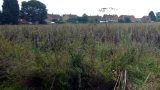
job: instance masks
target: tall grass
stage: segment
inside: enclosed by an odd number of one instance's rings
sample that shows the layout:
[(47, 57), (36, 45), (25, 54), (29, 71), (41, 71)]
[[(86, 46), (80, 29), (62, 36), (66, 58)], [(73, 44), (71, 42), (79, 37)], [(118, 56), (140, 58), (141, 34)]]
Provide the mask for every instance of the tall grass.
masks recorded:
[[(159, 90), (160, 88), (160, 32), (160, 24), (156, 23), (149, 24), (80, 24), (48, 25), (32, 25), (10, 26), (8, 25), (0, 26), (0, 88), (3, 90), (58, 90), (107, 90), (118, 89), (141, 90)], [(124, 80), (126, 82), (124, 85)]]

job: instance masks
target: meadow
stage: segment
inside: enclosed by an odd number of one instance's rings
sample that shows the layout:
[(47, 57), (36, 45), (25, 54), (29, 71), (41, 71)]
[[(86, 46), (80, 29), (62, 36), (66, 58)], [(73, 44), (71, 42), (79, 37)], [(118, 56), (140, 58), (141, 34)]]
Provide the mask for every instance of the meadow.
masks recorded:
[(7, 25), (0, 26), (0, 90), (114, 90), (160, 90), (160, 23), (140, 23), (122, 24), (116, 23), (118, 24), (67, 24), (39, 25), (17, 25), (13, 26)]

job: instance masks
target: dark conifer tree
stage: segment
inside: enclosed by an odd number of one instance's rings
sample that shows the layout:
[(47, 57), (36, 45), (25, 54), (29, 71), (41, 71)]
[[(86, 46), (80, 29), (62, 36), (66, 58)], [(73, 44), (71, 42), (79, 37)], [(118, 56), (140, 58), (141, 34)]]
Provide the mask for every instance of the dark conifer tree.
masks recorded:
[(18, 24), (19, 14), (19, 5), (17, 0), (2, 0), (4, 1), (2, 7), (3, 20), (2, 23), (5, 24)]

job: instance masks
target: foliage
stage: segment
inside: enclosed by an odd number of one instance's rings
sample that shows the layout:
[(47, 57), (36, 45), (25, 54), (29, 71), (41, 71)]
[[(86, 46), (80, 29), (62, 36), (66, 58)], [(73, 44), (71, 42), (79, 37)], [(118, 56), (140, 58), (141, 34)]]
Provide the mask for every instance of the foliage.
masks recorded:
[(156, 19), (159, 23), (160, 21), (160, 14), (158, 13), (156, 13)]
[(42, 2), (35, 0), (31, 0), (27, 2), (25, 1), (23, 1), (22, 4), (21, 13), (20, 11), (21, 18), (33, 23), (37, 23), (41, 24), (45, 23), (45, 19), (47, 18), (47, 10), (45, 4), (42, 3)]
[(83, 14), (82, 17), (79, 17), (78, 20), (79, 23), (87, 23), (88, 21), (88, 16), (85, 14)]
[(2, 22), (2, 17), (3, 19), (2, 15), (2, 12), (0, 10), (0, 25)]
[(152, 21), (156, 21), (156, 17), (153, 11), (150, 11), (149, 13), (149, 17), (150, 17)]
[(133, 24), (69, 24), (37, 25), (32, 25), (10, 26), (6, 25), (4, 26), (0, 26), (0, 88), (3, 90), (112, 90), (114, 87), (118, 79), (120, 71), (127, 70), (127, 80), (128, 88), (132, 90), (159, 90), (160, 70), (160, 65), (159, 61), (160, 55), (159, 47), (160, 45), (159, 40), (160, 34), (159, 27), (159, 23), (141, 24), (143, 23), (137, 24), (131, 23)]
[(124, 19), (119, 19), (118, 22), (123, 23), (131, 23), (131, 21), (129, 17), (125, 17)]
[(69, 18), (71, 19), (67, 20), (67, 22), (72, 23), (88, 23), (88, 16), (85, 14), (84, 13), (82, 17), (73, 18)]
[(69, 23), (78, 23), (78, 18), (70, 18), (66, 21)]
[(2, 0), (4, 1), (3, 4), (2, 9), (3, 13), (2, 11), (3, 15), (3, 24), (18, 24), (19, 14), (19, 5), (17, 0)]

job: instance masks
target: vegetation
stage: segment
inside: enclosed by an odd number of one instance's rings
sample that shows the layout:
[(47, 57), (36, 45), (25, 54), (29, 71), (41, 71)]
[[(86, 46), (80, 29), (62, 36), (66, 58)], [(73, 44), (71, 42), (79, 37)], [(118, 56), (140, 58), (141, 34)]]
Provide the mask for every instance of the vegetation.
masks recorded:
[(40, 2), (41, 1), (34, 0), (33, 0), (26, 2), (27, 1), (23, 1), (22, 4), (21, 12), (20, 15), (21, 13), (21, 18), (27, 20), (29, 22), (41, 24), (44, 24), (45, 22), (46, 17), (47, 19), (47, 12), (46, 5)]
[(88, 23), (89, 22), (88, 17), (88, 15), (87, 14), (83, 14), (81, 18), (80, 16), (78, 19), (79, 23)]
[(0, 25), (2, 22), (2, 12), (0, 10)]
[(150, 17), (152, 21), (156, 21), (156, 17), (153, 11), (150, 11), (149, 13), (149, 17)]
[(158, 13), (156, 13), (157, 22), (160, 22), (160, 14)]
[[(89, 23), (88, 19), (88, 15), (84, 14), (83, 13), (82, 17), (71, 18), (66, 21), (69, 23), (75, 24), (78, 23)], [(57, 23), (59, 23), (58, 21)]]
[(73, 17), (75, 18), (69, 18), (66, 22), (74, 24), (73, 23), (75, 24), (78, 23), (78, 17)]
[(4, 1), (3, 4), (2, 8), (3, 10), (2, 9), (3, 13), (3, 21), (2, 19), (3, 23), (4, 24), (18, 24), (19, 14), (19, 8), (18, 1), (16, 0), (2, 0)]
[(76, 24), (48, 25), (26, 26), (28, 25), (20, 26), (0, 26), (0, 86), (1, 90), (112, 90), (114, 87), (118, 90), (126, 88), (130, 90), (160, 90), (159, 82), (160, 84), (160, 60), (159, 62), (160, 54), (160, 24), (153, 23), (151, 24)]
[(118, 22), (121, 23), (131, 23), (131, 21), (129, 17), (125, 17), (124, 19), (119, 19)]

